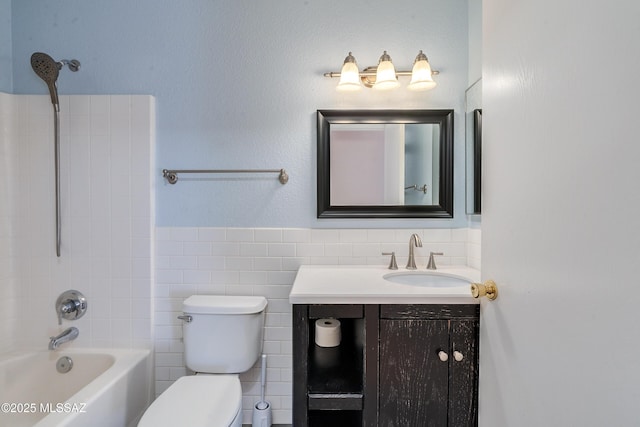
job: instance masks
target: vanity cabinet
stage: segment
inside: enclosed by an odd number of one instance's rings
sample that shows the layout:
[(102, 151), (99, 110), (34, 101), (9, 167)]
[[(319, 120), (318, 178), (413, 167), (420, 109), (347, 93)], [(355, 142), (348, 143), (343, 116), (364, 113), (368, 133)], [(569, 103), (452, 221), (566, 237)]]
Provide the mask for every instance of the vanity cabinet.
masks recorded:
[[(297, 427), (317, 426), (374, 427), (449, 426), (454, 427), (477, 426), (479, 304), (427, 305), (388, 304), (382, 305), (317, 305), (295, 304), (293, 308), (293, 425)], [(327, 317), (337, 318), (341, 321), (342, 339), (340, 347), (324, 348), (315, 345), (315, 320)]]

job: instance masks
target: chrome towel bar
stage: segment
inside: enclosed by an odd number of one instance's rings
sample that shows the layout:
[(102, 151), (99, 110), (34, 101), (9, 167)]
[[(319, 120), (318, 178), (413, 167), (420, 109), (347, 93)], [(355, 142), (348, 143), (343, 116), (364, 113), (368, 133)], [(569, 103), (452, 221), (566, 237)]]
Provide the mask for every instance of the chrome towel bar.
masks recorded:
[(279, 177), (278, 178), (281, 184), (286, 184), (290, 178), (284, 169), (263, 169), (265, 170), (257, 169), (218, 169), (214, 170), (198, 169), (173, 170), (163, 169), (163, 177), (171, 184), (175, 184), (178, 180), (178, 174), (190, 173), (193, 174), (221, 174), (244, 173), (244, 174), (251, 173), (278, 173)]

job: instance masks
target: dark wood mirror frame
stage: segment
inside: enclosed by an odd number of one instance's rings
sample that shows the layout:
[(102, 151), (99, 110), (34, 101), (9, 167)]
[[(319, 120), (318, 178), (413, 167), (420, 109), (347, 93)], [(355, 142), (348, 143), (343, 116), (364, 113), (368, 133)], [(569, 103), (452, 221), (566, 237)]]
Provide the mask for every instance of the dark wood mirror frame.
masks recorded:
[(473, 214), (481, 214), (481, 168), (482, 150), (482, 109), (476, 109), (474, 112), (474, 142), (473, 144), (474, 156), (473, 160), (474, 164), (474, 180), (473, 187), (474, 191), (473, 200)]
[[(453, 218), (453, 110), (317, 110), (317, 218)], [(354, 205), (346, 206), (332, 206), (330, 199), (330, 132), (332, 124), (361, 124), (359, 123), (430, 124), (438, 124), (440, 128), (439, 189), (439, 205), (409, 205), (375, 206)]]

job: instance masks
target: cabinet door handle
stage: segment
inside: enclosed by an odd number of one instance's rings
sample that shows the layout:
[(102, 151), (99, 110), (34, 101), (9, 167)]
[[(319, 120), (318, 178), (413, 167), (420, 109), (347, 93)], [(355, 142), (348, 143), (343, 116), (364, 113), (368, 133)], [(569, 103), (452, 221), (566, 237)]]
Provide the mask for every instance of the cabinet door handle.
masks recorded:
[(463, 360), (464, 357), (462, 353), (458, 351), (454, 351), (454, 359), (459, 362)]
[(439, 351), (438, 354), (439, 357), (442, 362), (446, 362), (447, 361), (449, 356), (448, 355), (447, 353), (443, 351)]

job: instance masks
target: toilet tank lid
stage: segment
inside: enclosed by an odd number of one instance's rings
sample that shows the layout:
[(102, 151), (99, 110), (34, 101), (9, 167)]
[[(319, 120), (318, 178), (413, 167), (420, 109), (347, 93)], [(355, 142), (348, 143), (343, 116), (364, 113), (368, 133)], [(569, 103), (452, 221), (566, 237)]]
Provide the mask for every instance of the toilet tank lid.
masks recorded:
[(246, 296), (192, 295), (183, 301), (183, 310), (185, 313), (206, 314), (253, 314), (262, 312), (267, 307), (267, 302), (266, 298), (259, 296)]

